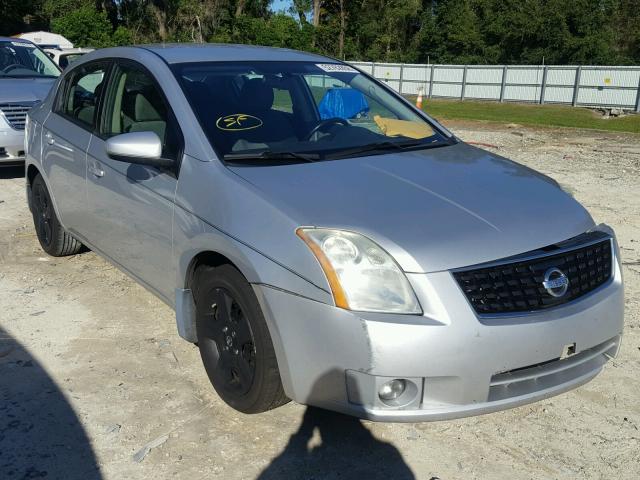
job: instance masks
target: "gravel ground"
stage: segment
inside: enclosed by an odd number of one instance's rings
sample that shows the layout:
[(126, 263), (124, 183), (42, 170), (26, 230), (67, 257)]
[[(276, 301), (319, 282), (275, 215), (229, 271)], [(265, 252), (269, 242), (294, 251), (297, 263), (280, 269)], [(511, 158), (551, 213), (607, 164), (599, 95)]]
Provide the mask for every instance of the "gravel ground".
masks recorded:
[(373, 424), (292, 403), (260, 416), (243, 416), (224, 405), (207, 382), (196, 348), (178, 339), (172, 312), (162, 303), (92, 252), (59, 260), (45, 256), (39, 248), (25, 201), (24, 184), (20, 170), (0, 170), (0, 479), (201, 479), (367, 479), (371, 478), (418, 479), (640, 479), (640, 312), (640, 137), (567, 130), (533, 130), (520, 127), (456, 123), (451, 128), (463, 138), (496, 146), (487, 148), (546, 173), (571, 190), (599, 222), (609, 223), (619, 234), (626, 285), (626, 327), (621, 353), (594, 381), (574, 391), (552, 399), (500, 413), (455, 421), (415, 424)]

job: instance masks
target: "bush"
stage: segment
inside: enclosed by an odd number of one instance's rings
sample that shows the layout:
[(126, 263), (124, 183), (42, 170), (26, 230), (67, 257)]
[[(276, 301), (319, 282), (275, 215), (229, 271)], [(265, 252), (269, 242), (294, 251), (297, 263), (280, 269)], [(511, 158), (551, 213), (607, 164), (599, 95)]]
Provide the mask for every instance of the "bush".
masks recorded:
[(51, 21), (52, 31), (62, 35), (71, 41), (77, 47), (91, 47), (100, 48), (114, 45), (114, 39), (112, 39), (112, 26), (104, 12), (99, 12), (92, 6), (84, 6), (69, 12)]
[(127, 27), (119, 26), (115, 31), (112, 36), (111, 43), (115, 46), (131, 45), (133, 42), (133, 37), (132, 33)]

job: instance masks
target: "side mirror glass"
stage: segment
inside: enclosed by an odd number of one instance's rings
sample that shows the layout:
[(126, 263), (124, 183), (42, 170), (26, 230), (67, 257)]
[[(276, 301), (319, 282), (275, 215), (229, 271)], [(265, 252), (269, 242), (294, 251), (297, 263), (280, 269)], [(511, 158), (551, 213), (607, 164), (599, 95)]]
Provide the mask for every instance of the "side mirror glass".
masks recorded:
[(129, 163), (152, 166), (160, 168), (169, 168), (174, 165), (174, 161), (169, 159), (162, 158), (162, 144), (160, 139), (156, 133), (148, 131), (143, 132), (134, 132), (117, 135), (106, 140), (106, 152), (109, 157), (115, 160)]

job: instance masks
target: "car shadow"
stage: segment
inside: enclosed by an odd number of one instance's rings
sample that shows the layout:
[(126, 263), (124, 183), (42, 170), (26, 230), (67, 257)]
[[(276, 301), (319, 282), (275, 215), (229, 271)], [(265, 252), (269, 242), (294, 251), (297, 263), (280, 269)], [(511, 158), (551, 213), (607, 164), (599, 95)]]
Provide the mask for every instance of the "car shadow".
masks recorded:
[(60, 389), (41, 366), (24, 347), (0, 327), (0, 478), (20, 480), (37, 478), (73, 480), (98, 480), (102, 478), (97, 461), (88, 438), (78, 417)]
[[(414, 475), (398, 449), (390, 443), (379, 440), (373, 436), (360, 419), (314, 407), (307, 406), (300, 427), (290, 438), (285, 448), (258, 476), (258, 480), (302, 479), (324, 480), (337, 479), (372, 480), (376, 479), (415, 480)], [(317, 390), (323, 382), (319, 380), (313, 390)]]
[(0, 179), (10, 179), (17, 178), (25, 176), (25, 170), (24, 166), (20, 166), (4, 167), (0, 163)]

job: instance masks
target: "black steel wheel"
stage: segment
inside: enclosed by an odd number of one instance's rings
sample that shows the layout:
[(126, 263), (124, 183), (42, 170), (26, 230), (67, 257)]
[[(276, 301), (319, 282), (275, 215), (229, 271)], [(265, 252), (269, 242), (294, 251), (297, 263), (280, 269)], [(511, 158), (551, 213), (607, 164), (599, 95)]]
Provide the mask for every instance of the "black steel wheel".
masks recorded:
[(258, 413), (280, 406), (288, 401), (283, 391), (275, 353), (267, 326), (253, 290), (241, 273), (230, 264), (217, 267), (201, 266), (195, 272), (194, 296), (197, 309), (197, 323), (198, 345), (206, 372), (216, 391), (227, 404), (244, 413)]
[(53, 238), (53, 231), (52, 222), (55, 214), (52, 207), (50, 198), (43, 181), (39, 178), (40, 181), (35, 181), (32, 188), (33, 208), (33, 212), (34, 224), (38, 238), (43, 248), (50, 246)]
[(34, 179), (30, 191), (30, 205), (37, 237), (42, 248), (48, 254), (56, 257), (77, 254), (82, 250), (83, 244), (66, 232), (60, 223), (56, 215), (52, 200), (46, 185), (42, 177), (38, 174)]
[(229, 291), (223, 288), (215, 288), (208, 296), (213, 302), (209, 307), (210, 312), (206, 314), (207, 319), (204, 323), (202, 331), (203, 335), (199, 339), (199, 344), (210, 350), (214, 357), (217, 357), (212, 372), (216, 384), (221, 386), (225, 391), (237, 395), (245, 395), (251, 387), (255, 376), (256, 359), (254, 338), (247, 318), (238, 302)]

